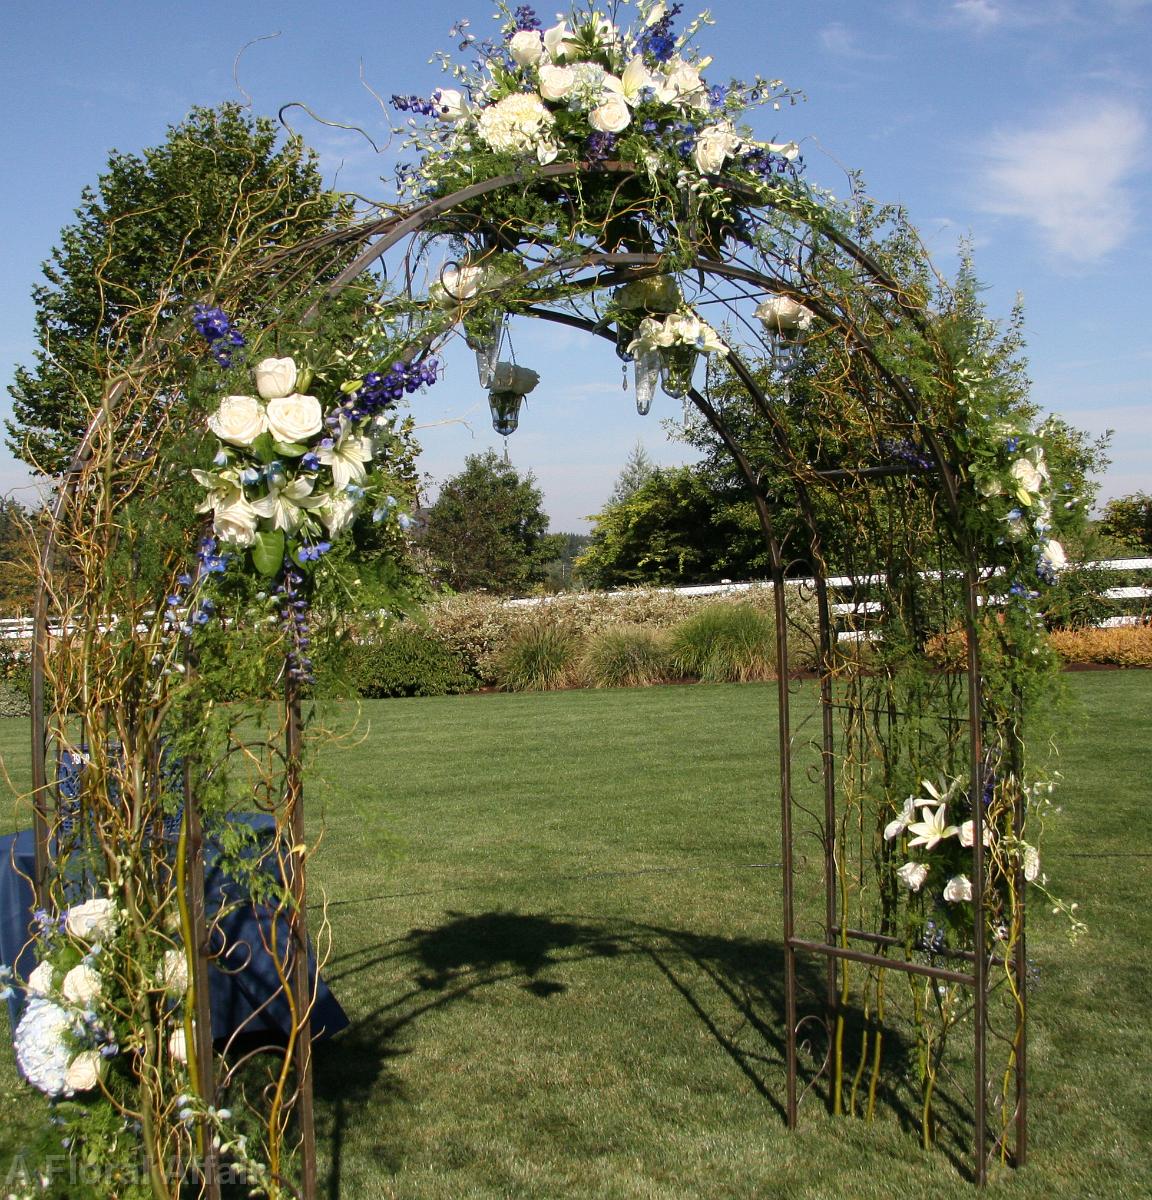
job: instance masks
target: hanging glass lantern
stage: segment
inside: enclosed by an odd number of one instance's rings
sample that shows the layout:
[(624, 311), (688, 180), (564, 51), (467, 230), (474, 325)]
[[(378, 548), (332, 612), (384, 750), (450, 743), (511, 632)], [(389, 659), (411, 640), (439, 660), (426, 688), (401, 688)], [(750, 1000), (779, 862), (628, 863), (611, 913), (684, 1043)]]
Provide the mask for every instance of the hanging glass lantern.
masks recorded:
[(634, 355), (628, 348), (636, 336), (638, 323), (619, 316), (616, 323), (616, 336), (615, 351), (619, 359), (626, 363), (634, 361)]
[(661, 371), (661, 356), (658, 350), (642, 350), (634, 356), (635, 386), (635, 403), (638, 414), (643, 416), (649, 413)]
[(666, 395), (674, 399), (683, 399), (691, 389), (698, 353), (695, 346), (682, 344), (662, 348), (659, 352), (661, 386)]
[(535, 389), (539, 381), (538, 372), (507, 362), (500, 362), (495, 365), (490, 377), (489, 403), (494, 431), (506, 438), (518, 428), (519, 412), (525, 396)]
[(491, 388), (494, 371), (497, 365), (506, 325), (507, 314), (501, 310), (489, 315), (465, 319), (465, 342), (475, 352), (478, 376), (480, 387)]

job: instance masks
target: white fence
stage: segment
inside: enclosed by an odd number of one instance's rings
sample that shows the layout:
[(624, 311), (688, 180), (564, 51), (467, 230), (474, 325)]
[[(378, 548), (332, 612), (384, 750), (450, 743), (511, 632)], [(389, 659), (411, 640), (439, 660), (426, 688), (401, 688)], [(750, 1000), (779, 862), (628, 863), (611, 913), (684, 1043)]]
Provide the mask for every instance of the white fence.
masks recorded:
[[(739, 582), (723, 581), (717, 584), (688, 586), (669, 590), (684, 596), (704, 596), (736, 593), (765, 585), (758, 582)], [(33, 621), (31, 617), (0, 619), (0, 640), (27, 642), (32, 637)], [(1079, 564), (1082, 568), (1109, 571), (1152, 571), (1152, 558), (1097, 561)], [(1101, 593), (1102, 598), (1117, 602), (1152, 601), (1152, 586), (1119, 586), (1106, 589)], [(842, 618), (875, 614), (883, 609), (880, 600), (839, 601), (832, 606), (835, 615)], [(881, 574), (856, 577), (841, 576), (829, 578), (828, 585), (833, 591), (855, 591), (882, 584), (886, 578)], [(1132, 614), (1111, 616), (1098, 624), (1102, 627), (1140, 624), (1143, 616)], [(527, 606), (546, 604), (550, 597), (532, 597), (507, 601), (510, 605)], [(811, 579), (794, 579), (787, 582), (797, 587), (813, 587), (815, 581)], [(57, 635), (60, 631), (59, 627), (53, 627), (50, 632)], [(626, 595), (622, 591), (606, 595)]]

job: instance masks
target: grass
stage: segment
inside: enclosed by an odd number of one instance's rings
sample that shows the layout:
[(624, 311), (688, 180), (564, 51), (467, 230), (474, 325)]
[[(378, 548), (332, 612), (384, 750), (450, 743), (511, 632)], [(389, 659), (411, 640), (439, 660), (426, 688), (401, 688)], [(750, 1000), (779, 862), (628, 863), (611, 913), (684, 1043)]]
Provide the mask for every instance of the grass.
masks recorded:
[[(679, 1198), (969, 1197), (975, 1193), (946, 1154), (923, 1152), (898, 1113), (887, 1107), (874, 1125), (830, 1118), (811, 1095), (793, 1135), (783, 1128), (774, 688), (720, 685), (371, 702), (364, 705), (365, 740), (323, 753), (309, 781), (312, 819), (327, 830), (313, 877), (314, 897), (327, 893), (334, 949), (325, 974), (355, 1024), (316, 1054), (322, 1197), (417, 1200), (512, 1197)], [(1146, 1196), (1152, 1174), (1147, 986), (1152, 842), (1145, 816), (1150, 766), (1146, 723), (1152, 674), (1115, 672), (1069, 676), (1076, 714), (1064, 743), (1064, 816), (1050, 828), (1044, 865), (1063, 895), (1079, 899), (1090, 934), (1071, 946), (1058, 919), (1035, 906), (1029, 948), (1040, 976), (1032, 1010), (1031, 1163), (992, 1182), (995, 1195), (1063, 1200)], [(9, 1056), (0, 1053), (0, 1165), (47, 1111), (18, 1084)], [(0, 752), (16, 780), (27, 778), (26, 721), (0, 722)], [(10, 803), (1, 815), (7, 829), (27, 818)]]

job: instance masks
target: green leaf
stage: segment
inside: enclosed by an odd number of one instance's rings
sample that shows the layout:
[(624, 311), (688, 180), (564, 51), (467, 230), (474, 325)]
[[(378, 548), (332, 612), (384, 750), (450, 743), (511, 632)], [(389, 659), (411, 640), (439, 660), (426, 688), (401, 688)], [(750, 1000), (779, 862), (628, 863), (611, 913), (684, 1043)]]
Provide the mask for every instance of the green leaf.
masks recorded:
[(277, 456), (276, 444), (271, 434), (266, 432), (261, 434), (251, 443), (250, 452), (263, 464), (268, 464), (275, 460)]
[(261, 574), (271, 577), (279, 573), (284, 561), (285, 537), (283, 530), (258, 532), (251, 552), (254, 565)]
[(297, 458), (302, 456), (307, 452), (308, 448), (306, 445), (298, 443), (283, 443), (278, 441), (273, 443), (274, 449), (279, 456)]

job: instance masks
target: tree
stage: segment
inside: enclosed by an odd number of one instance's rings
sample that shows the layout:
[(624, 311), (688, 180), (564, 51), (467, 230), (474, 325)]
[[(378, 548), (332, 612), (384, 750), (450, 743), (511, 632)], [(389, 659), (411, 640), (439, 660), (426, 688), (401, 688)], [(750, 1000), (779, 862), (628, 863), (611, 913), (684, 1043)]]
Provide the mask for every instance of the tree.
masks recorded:
[(421, 543), (436, 564), (441, 581), (457, 591), (486, 590), (504, 595), (522, 592), (545, 578), (545, 564), (561, 555), (563, 536), (547, 536), (548, 519), (542, 508), (543, 497), (530, 472), (522, 477), (510, 463), (491, 451), (466, 457), (464, 470), (445, 482), (436, 501), (428, 511)]
[(634, 585), (684, 585), (716, 582), (722, 578), (750, 578), (768, 573), (767, 555), (752, 503), (715, 486), (707, 470), (696, 465), (656, 470), (625, 499), (610, 502), (596, 517), (591, 546), (576, 562), (578, 572), (593, 587), (607, 588)]
[(1099, 526), (1101, 532), (1137, 550), (1152, 552), (1152, 496), (1142, 491), (1111, 499), (1105, 506)]
[(34, 515), (23, 508), (18, 500), (0, 495), (0, 609), (30, 610), (34, 597), (35, 572), (29, 560), (29, 528)]
[(609, 503), (617, 503), (627, 499), (631, 496), (656, 473), (657, 467), (645, 450), (642, 443), (638, 440), (633, 448), (614, 485)]
[(96, 186), (83, 189), (76, 223), (66, 226), (43, 269), (45, 281), (34, 288), (37, 347), (34, 366), (18, 368), (11, 388), (14, 419), (7, 421), (8, 446), (20, 458), (42, 472), (58, 473), (66, 466), (99, 400), (108, 365), (142, 342), (159, 313), (171, 316), (193, 301), (212, 297), (215, 285), (229, 269), (228, 246), (255, 232), (264, 251), (295, 244), (328, 228), (342, 209), (340, 199), (324, 191), (314, 155), (295, 138), (279, 145), (277, 125), (267, 118), (254, 118), (235, 103), (195, 109), (179, 124), (169, 128), (166, 142), (139, 155), (113, 152)]

